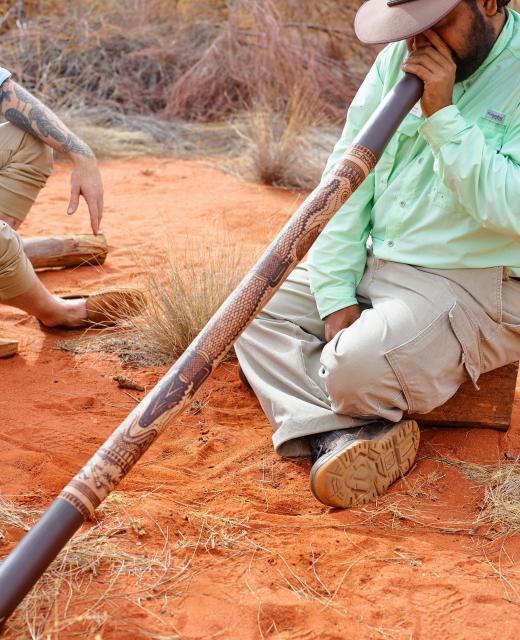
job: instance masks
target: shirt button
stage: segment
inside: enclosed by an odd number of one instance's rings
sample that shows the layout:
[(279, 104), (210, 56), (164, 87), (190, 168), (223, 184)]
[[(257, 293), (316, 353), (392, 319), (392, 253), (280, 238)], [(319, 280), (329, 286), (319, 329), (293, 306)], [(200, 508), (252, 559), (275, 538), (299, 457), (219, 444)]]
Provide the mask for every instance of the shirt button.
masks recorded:
[(389, 239), (388, 243), (387, 243), (390, 248), (394, 247), (395, 244), (394, 241), (390, 240)]
[(418, 159), (418, 163), (421, 164), (423, 163), (423, 159), (422, 157)]
[(401, 201), (400, 204), (400, 205), (403, 209), (404, 207), (405, 209), (406, 203), (405, 201)]

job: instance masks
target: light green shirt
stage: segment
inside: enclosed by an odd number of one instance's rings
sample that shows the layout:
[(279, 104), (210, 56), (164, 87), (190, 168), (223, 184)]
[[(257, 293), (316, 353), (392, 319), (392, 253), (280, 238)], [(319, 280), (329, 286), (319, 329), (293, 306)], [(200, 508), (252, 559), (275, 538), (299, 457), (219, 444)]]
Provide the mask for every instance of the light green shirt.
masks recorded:
[[(381, 259), (435, 269), (510, 267), (514, 275), (520, 276), (520, 15), (509, 9), (507, 21), (488, 58), (469, 79), (455, 85), (453, 103), (425, 120), (417, 106), (407, 115), (389, 144), (376, 168), (327, 226), (310, 251), (308, 260), (310, 283), (322, 318), (338, 310), (357, 303), (355, 293), (365, 268), (368, 237), (372, 239), (374, 254)], [(329, 174), (383, 98), (402, 76), (401, 65), (407, 55), (405, 42), (401, 42), (387, 47), (381, 52), (349, 108), (345, 129), (327, 164), (324, 176)]]

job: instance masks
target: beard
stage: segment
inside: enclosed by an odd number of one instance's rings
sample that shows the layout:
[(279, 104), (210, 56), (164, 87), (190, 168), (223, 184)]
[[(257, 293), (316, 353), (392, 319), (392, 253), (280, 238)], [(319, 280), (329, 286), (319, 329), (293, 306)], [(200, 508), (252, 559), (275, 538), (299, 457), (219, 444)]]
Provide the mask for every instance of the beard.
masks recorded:
[(494, 45), (496, 40), (496, 35), (493, 27), (484, 18), (476, 6), (472, 2), (468, 3), (473, 13), (472, 25), (469, 32), (471, 40), (468, 44), (467, 50), (461, 55), (452, 50), (453, 59), (457, 66), (456, 77), (456, 82), (461, 82), (471, 76), (481, 65), (487, 57)]

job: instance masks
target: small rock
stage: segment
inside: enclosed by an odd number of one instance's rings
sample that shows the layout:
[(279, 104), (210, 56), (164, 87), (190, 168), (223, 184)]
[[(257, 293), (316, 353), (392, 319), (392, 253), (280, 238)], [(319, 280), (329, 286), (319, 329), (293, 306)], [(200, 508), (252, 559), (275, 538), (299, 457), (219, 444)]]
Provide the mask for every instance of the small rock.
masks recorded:
[(117, 382), (119, 388), (133, 390), (140, 392), (145, 392), (145, 387), (129, 378), (123, 375), (117, 375), (113, 377), (113, 380)]

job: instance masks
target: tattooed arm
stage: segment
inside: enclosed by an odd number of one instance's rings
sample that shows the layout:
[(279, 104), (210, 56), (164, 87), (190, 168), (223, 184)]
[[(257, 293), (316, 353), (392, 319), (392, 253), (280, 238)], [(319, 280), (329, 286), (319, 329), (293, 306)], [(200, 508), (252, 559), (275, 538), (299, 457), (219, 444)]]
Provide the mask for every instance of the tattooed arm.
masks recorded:
[(9, 79), (0, 86), (0, 112), (9, 122), (32, 135), (60, 153), (68, 156), (72, 161), (74, 165), (71, 178), (71, 197), (67, 213), (72, 214), (77, 210), (80, 195), (84, 197), (88, 205), (93, 233), (98, 234), (103, 208), (103, 187), (96, 159), (90, 147), (68, 129), (62, 121), (48, 108), (18, 84)]

